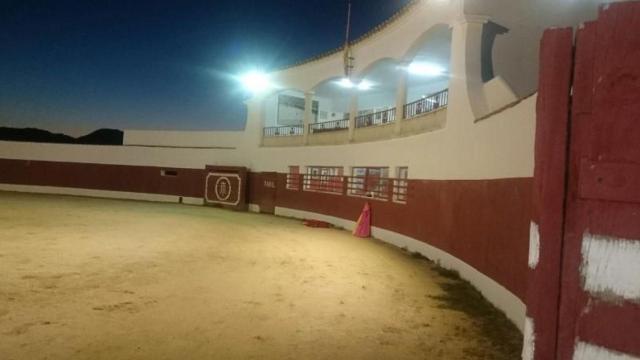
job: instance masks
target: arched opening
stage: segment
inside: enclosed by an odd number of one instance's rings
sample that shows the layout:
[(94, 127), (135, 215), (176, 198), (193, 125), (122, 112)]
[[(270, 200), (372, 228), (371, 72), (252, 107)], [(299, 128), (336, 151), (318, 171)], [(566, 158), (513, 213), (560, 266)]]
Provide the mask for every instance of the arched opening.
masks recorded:
[(396, 115), (396, 99), (398, 87), (399, 72), (403, 70), (398, 65), (397, 61), (390, 59), (381, 59), (369, 66), (359, 77), (357, 89), (358, 101), (358, 111), (356, 119), (356, 127), (365, 127), (375, 125), (383, 125), (395, 121)]
[(448, 92), (450, 73), (451, 40), (452, 32), (448, 25), (441, 24), (433, 27), (419, 37), (405, 57), (404, 68), (407, 72), (406, 91), (406, 104), (404, 108), (405, 119), (413, 117), (436, 110), (448, 105)]
[(345, 86), (341, 83), (339, 78), (332, 78), (324, 81), (315, 86), (312, 90), (314, 94), (314, 104), (317, 103), (317, 112), (311, 120), (310, 129), (310, 133), (315, 133), (340, 130), (348, 129), (349, 121), (349, 113), (351, 93), (351, 89)]
[(303, 135), (303, 123), (305, 107), (305, 97), (303, 92), (295, 89), (288, 89), (275, 92), (266, 97), (264, 101), (264, 136), (282, 136)]

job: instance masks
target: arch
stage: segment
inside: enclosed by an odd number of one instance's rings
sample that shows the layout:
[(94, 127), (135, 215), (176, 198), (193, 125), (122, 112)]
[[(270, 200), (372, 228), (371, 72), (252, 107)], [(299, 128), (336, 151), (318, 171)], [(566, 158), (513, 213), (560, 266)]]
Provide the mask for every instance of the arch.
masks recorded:
[(392, 57), (383, 57), (385, 58), (380, 58), (372, 61), (368, 64), (354, 76), (355, 79), (360, 80), (364, 79), (366, 76), (382, 66), (392, 66), (397, 67), (400, 63), (398, 60)]
[[(436, 24), (425, 31), (416, 38), (403, 56), (403, 62), (408, 72), (406, 84), (406, 104), (420, 103), (415, 105), (421, 109), (430, 107), (424, 102), (431, 102), (436, 101), (439, 105), (445, 101), (446, 96), (433, 98), (449, 87), (449, 76), (451, 53), (452, 30), (448, 24)], [(413, 64), (417, 67), (412, 70)]]
[(371, 88), (363, 91), (358, 91), (358, 111), (362, 113), (375, 113), (388, 110), (395, 108), (399, 81), (401, 69), (397, 60), (389, 57), (378, 59), (370, 64), (357, 74), (357, 78), (361, 81), (370, 83)]
[(353, 82), (360, 84), (370, 84), (370, 88), (347, 88), (340, 86), (339, 81), (343, 77), (333, 76), (318, 83), (311, 89), (314, 93), (314, 100), (319, 101), (319, 122), (346, 118), (351, 110), (351, 99), (354, 94), (358, 96), (357, 111), (372, 112), (394, 108), (399, 76), (398, 72), (402, 70), (398, 65), (397, 59), (390, 57), (383, 57), (372, 62), (352, 77)]
[(449, 24), (439, 23), (434, 25), (425, 31), (415, 39), (402, 57), (401, 61), (407, 63), (414, 59), (419, 52), (425, 49), (425, 45), (432, 43), (439, 43), (443, 40), (447, 40), (450, 45), (451, 42), (452, 30)]
[(301, 91), (306, 92), (313, 91), (313, 89), (324, 82), (343, 77), (342, 56), (340, 60), (332, 58), (325, 59), (332, 64), (324, 64), (321, 66), (316, 62), (305, 64), (280, 72), (275, 75), (274, 81), (278, 84), (285, 84), (290, 88), (296, 88)]
[(342, 76), (332, 76), (328, 78), (326, 78), (316, 83), (311, 87), (309, 91), (316, 93), (318, 90), (330, 84), (335, 83), (342, 79), (344, 77)]
[(317, 122), (322, 122), (338, 120), (342, 120), (349, 117), (350, 102), (353, 90), (342, 87), (337, 83), (344, 77), (340, 76), (335, 76), (326, 79), (316, 84), (311, 90), (314, 95), (313, 99), (318, 103), (318, 115), (314, 120)]

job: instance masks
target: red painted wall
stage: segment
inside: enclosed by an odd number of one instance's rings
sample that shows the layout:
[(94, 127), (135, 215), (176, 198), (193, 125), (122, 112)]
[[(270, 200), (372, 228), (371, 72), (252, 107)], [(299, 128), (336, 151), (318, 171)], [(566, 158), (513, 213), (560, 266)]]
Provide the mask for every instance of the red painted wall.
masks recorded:
[[(437, 247), (464, 261), (504, 286), (523, 300), (526, 289), (529, 224), (531, 212), (532, 178), (485, 180), (436, 181), (430, 180), (409, 180), (408, 199), (406, 204), (333, 194), (286, 189), (286, 174), (279, 174), (277, 188), (277, 206), (329, 215), (355, 221), (360, 213), (365, 202), (369, 201), (372, 207), (372, 225), (403, 234)], [(252, 174), (254, 186), (259, 185), (258, 174)], [(254, 187), (251, 193), (258, 198), (259, 187)]]
[[(640, 357), (640, 305), (637, 299), (624, 298), (614, 290), (603, 289), (601, 293), (585, 291), (585, 280), (582, 274), (584, 235), (588, 233), (624, 239), (627, 246), (638, 246), (640, 239), (640, 65), (640, 1), (611, 3), (601, 8), (597, 21), (587, 23), (577, 32), (570, 130), (571, 134), (569, 150), (562, 270), (562, 291), (560, 299), (557, 359), (573, 359), (576, 339), (635, 357)], [(622, 260), (612, 257), (602, 261), (601, 269), (606, 269), (608, 263)]]
[[(205, 169), (166, 168), (156, 167), (80, 163), (19, 160), (0, 159), (0, 183), (78, 188), (86, 189), (119, 191), (170, 195), (202, 198), (204, 194)], [(161, 176), (161, 170), (177, 170), (177, 176)]]
[(563, 233), (566, 156), (568, 141), (571, 76), (573, 61), (573, 28), (545, 30), (541, 43), (539, 83), (539, 92), (537, 100), (537, 113), (532, 221), (538, 225), (540, 245), (539, 250), (539, 260), (537, 266), (529, 271), (527, 303), (527, 316), (533, 320), (535, 335), (535, 359), (553, 359), (556, 352), (558, 306), (559, 308), (561, 255)]
[[(372, 206), (372, 225), (406, 235), (437, 247), (464, 261), (501, 284), (519, 297), (524, 298), (526, 286), (528, 243), (528, 229), (530, 216), (532, 180), (528, 178), (464, 181), (409, 180), (407, 204), (339, 195), (286, 189), (286, 174), (276, 174), (276, 206), (325, 214), (356, 221), (365, 201), (369, 201)], [(0, 159), (0, 183), (64, 187), (197, 197), (204, 197), (205, 169), (166, 169), (178, 171), (176, 177), (161, 177), (161, 167), (153, 167)], [(247, 203), (259, 203), (264, 197), (262, 173), (248, 173)]]

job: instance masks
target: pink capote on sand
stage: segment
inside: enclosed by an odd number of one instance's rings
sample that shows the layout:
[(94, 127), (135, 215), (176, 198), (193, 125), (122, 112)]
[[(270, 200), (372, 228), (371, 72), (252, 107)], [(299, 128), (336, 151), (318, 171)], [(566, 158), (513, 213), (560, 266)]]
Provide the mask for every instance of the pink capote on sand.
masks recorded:
[(353, 235), (365, 238), (370, 236), (370, 206), (368, 202), (363, 206), (364, 207), (357, 221), (356, 227), (353, 231)]

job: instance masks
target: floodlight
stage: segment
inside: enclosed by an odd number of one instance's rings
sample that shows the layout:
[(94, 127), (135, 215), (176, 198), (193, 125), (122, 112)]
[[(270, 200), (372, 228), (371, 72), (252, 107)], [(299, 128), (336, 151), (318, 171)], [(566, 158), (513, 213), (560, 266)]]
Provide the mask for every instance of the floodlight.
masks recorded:
[(245, 89), (255, 94), (264, 92), (268, 90), (272, 86), (268, 75), (262, 72), (258, 71), (251, 71), (240, 77), (240, 80)]

